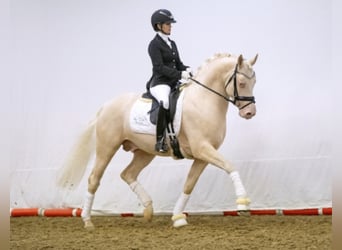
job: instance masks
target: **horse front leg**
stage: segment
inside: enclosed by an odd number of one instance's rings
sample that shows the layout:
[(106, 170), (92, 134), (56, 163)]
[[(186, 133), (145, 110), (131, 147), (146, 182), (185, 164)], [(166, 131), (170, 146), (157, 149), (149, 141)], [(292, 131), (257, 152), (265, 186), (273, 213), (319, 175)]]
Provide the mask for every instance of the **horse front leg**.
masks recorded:
[(176, 228), (184, 226), (188, 224), (186, 220), (186, 215), (183, 213), (187, 203), (190, 197), (190, 195), (200, 176), (203, 171), (207, 165), (207, 163), (199, 160), (195, 160), (192, 165), (187, 177), (183, 190), (183, 192), (178, 199), (174, 208), (172, 217), (173, 225)]
[(225, 160), (223, 156), (212, 146), (207, 144), (201, 147), (199, 152), (195, 156), (201, 159), (226, 171), (230, 176), (232, 180), (234, 186), (235, 192), (237, 198), (236, 202), (237, 206), (237, 210), (241, 212), (249, 211), (250, 200), (247, 195), (247, 193), (238, 172), (229, 161)]

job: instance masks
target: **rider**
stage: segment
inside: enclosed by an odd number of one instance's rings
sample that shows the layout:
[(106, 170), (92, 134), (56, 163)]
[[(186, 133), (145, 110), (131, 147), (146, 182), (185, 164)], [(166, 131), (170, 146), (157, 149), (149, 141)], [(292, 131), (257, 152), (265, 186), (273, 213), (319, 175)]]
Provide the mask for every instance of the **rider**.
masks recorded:
[(159, 9), (152, 14), (151, 19), (152, 27), (157, 33), (149, 45), (148, 52), (152, 62), (153, 68), (153, 74), (148, 87), (152, 95), (159, 103), (159, 110), (157, 118), (156, 133), (156, 140), (155, 151), (163, 153), (169, 151), (165, 141), (166, 116), (169, 108), (169, 96), (171, 89), (173, 89), (181, 79), (186, 82), (192, 76), (190, 67), (184, 65), (181, 60), (177, 48), (176, 43), (168, 37), (171, 35), (171, 23), (175, 23), (176, 21), (169, 10), (163, 9)]

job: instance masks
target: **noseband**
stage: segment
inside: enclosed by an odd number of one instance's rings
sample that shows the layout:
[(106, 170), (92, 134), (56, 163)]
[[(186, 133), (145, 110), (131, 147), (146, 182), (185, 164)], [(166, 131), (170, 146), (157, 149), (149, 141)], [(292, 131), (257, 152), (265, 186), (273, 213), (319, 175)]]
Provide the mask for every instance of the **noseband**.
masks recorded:
[(236, 102), (239, 101), (248, 101), (248, 103), (241, 107), (239, 107), (239, 111), (240, 110), (255, 102), (255, 97), (253, 96), (239, 96), (237, 86), (237, 74), (241, 74), (242, 75), (248, 79), (252, 79), (255, 75), (255, 74), (254, 70), (252, 76), (249, 76), (237, 70), (238, 66), (238, 64), (236, 64), (234, 72), (232, 76), (230, 77), (225, 86), (225, 91), (231, 81), (233, 80), (234, 88), (234, 97), (228, 97), (228, 101), (232, 103), (236, 106)]
[(239, 101), (248, 101), (248, 103), (241, 107), (238, 107), (240, 111), (241, 110), (253, 103), (255, 103), (255, 97), (253, 96), (239, 96), (237, 88), (237, 74), (241, 74), (245, 77), (249, 79), (252, 79), (255, 75), (255, 74), (254, 70), (252, 76), (248, 76), (245, 74), (237, 70), (238, 66), (238, 64), (236, 64), (233, 75), (231, 76), (225, 85), (225, 91), (231, 81), (233, 80), (234, 88), (234, 95), (233, 97), (229, 96), (225, 96), (218, 92), (210, 88), (198, 81), (192, 78), (189, 79), (210, 91), (221, 97), (227, 101), (233, 103), (236, 107), (236, 102)]

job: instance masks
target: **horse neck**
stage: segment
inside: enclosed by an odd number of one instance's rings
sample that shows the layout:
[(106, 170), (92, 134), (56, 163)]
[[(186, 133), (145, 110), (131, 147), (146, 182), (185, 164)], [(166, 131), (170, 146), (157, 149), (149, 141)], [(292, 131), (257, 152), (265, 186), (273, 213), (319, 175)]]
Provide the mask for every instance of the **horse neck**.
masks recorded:
[[(219, 93), (224, 96), (226, 96), (225, 87), (225, 82), (227, 79), (228, 74), (234, 66), (234, 64), (222, 59), (212, 62), (199, 72), (196, 77), (196, 80)], [(204, 105), (200, 108), (213, 110), (216, 109), (220, 113), (219, 116), (225, 116), (228, 108), (228, 102), (222, 97), (195, 83), (192, 83), (191, 88), (191, 93), (192, 98), (198, 102), (210, 103), (210, 105)]]

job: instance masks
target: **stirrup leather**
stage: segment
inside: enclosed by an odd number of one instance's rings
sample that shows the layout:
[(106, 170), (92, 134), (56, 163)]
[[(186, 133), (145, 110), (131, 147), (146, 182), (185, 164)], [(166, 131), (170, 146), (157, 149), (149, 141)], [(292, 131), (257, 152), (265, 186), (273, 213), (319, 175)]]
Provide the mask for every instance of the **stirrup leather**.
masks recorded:
[(157, 142), (155, 145), (155, 151), (162, 153), (166, 153), (168, 150), (168, 146), (165, 142), (163, 138), (162, 140)]

